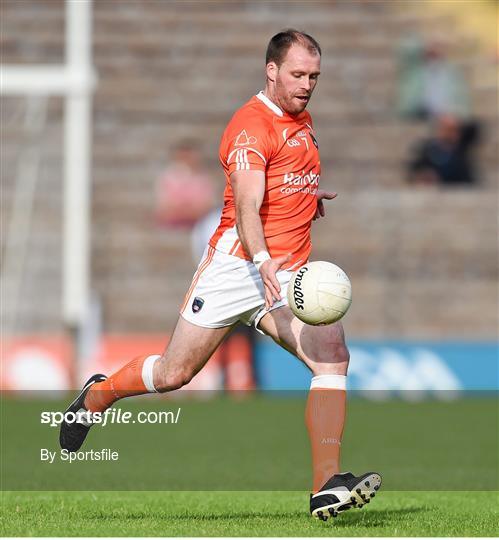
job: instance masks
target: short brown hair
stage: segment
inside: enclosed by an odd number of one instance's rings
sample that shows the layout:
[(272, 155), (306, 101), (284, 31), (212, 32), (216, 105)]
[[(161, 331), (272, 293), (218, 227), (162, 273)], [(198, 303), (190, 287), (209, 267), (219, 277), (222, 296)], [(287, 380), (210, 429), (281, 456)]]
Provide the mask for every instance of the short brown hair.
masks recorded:
[(266, 64), (273, 61), (278, 67), (282, 64), (290, 47), (294, 44), (298, 44), (303, 46), (311, 53), (321, 55), (321, 49), (319, 44), (313, 37), (306, 33), (295, 29), (286, 29), (273, 36), (268, 45), (266, 53)]

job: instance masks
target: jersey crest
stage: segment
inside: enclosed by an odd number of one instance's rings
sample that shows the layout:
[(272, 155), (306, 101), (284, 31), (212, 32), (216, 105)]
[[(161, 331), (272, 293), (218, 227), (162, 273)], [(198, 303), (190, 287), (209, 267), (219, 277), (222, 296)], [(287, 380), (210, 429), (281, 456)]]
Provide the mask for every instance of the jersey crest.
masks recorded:
[(253, 136), (248, 136), (246, 130), (242, 130), (237, 137), (234, 144), (236, 146), (243, 146), (255, 144), (257, 143), (257, 138)]

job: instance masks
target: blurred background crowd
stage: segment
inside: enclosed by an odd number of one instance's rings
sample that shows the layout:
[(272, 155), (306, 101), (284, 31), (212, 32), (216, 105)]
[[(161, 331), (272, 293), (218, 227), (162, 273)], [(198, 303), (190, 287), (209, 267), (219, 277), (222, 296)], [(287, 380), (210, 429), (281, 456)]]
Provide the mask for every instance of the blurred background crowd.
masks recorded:
[[(224, 182), (218, 158), (218, 146), (224, 127), (236, 109), (264, 86), (264, 53), (270, 37), (283, 28), (296, 27), (318, 38), (323, 50), (321, 79), (310, 105), (322, 158), (322, 186), (340, 194), (328, 207), (328, 216), (313, 226), (314, 260), (331, 260), (346, 270), (353, 283), (354, 301), (344, 323), (352, 340), (453, 341), (495, 342), (498, 328), (497, 291), (497, 75), (498, 71), (497, 4), (494, 0), (442, 1), (343, 0), (291, 2), (236, 0), (217, 1), (96, 0), (93, 4), (92, 60), (97, 77), (92, 103), (90, 270), (91, 302), (76, 354), (89, 366), (111, 357), (121, 361), (149, 347), (161, 348), (173, 326), (206, 237), (216, 225)], [(3, 379), (4, 386), (16, 387), (35, 373), (47, 374), (46, 368), (37, 371), (42, 352), (19, 370), (15, 360), (19, 348), (45, 343), (45, 354), (54, 354), (64, 366), (71, 346), (62, 309), (63, 154), (64, 98), (59, 95), (24, 96), (2, 95), (2, 256), (18, 261), (18, 265), (2, 266), (3, 291), (19, 291), (3, 315), (3, 338), (13, 375)], [(64, 63), (65, 7), (63, 0), (3, 0), (1, 29), (2, 65), (60, 64)], [(255, 376), (250, 372), (251, 346), (244, 334), (218, 364), (228, 364), (227, 356), (240, 358), (231, 368), (238, 388), (254, 388)], [(28, 220), (16, 228), (16, 204), (23, 200), (18, 181), (28, 161), (34, 169)], [(220, 381), (220, 370), (208, 371), (206, 376)]]

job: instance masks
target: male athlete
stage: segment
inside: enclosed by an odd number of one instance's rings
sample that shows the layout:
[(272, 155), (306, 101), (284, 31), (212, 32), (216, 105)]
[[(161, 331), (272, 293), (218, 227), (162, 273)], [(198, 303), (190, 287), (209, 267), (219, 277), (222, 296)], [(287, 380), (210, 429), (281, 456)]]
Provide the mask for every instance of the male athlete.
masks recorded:
[[(210, 241), (180, 310), (180, 316), (170, 342), (162, 355), (148, 355), (136, 358), (108, 378), (103, 375), (92, 376), (68, 410), (102, 412), (119, 399), (134, 395), (175, 390), (188, 383), (199, 371), (232, 328), (240, 322), (254, 326), (303, 361), (313, 374), (306, 410), (306, 422), (311, 442), (313, 469), (313, 492), (310, 498), (310, 511), (313, 516), (323, 520), (356, 506), (369, 502), (382, 483), (377, 473), (367, 473), (357, 477), (350, 473), (339, 473), (340, 447), (345, 417), (346, 379), (349, 356), (340, 322), (327, 326), (310, 326), (295, 318), (286, 302), (286, 290), (292, 271), (308, 261), (311, 250), (311, 222), (324, 215), (323, 199), (333, 199), (337, 194), (318, 190), (321, 169), (317, 143), (310, 114), (305, 110), (320, 75), (321, 48), (311, 36), (295, 30), (286, 30), (275, 35), (269, 43), (266, 56), (266, 89), (253, 97), (235, 113), (224, 132), (220, 147), (220, 158), (226, 178), (223, 211), (220, 224)], [(91, 423), (61, 423), (60, 444), (69, 451), (77, 451), (84, 441)]]

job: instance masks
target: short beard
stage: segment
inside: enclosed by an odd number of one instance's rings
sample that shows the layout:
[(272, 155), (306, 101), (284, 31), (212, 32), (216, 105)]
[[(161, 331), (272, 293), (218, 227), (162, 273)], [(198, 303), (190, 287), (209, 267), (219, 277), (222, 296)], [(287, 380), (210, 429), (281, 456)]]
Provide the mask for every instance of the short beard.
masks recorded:
[[(307, 107), (305, 103), (304, 107), (296, 110), (294, 109), (290, 110), (289, 107), (282, 106), (288, 104), (293, 107), (292, 98), (291, 96), (288, 101), (283, 102), (279, 101), (279, 105), (282, 110), (287, 113), (291, 115), (296, 115), (301, 113)], [(278, 76), (276, 79), (276, 96), (283, 96), (287, 97), (283, 87), (280, 81)]]

